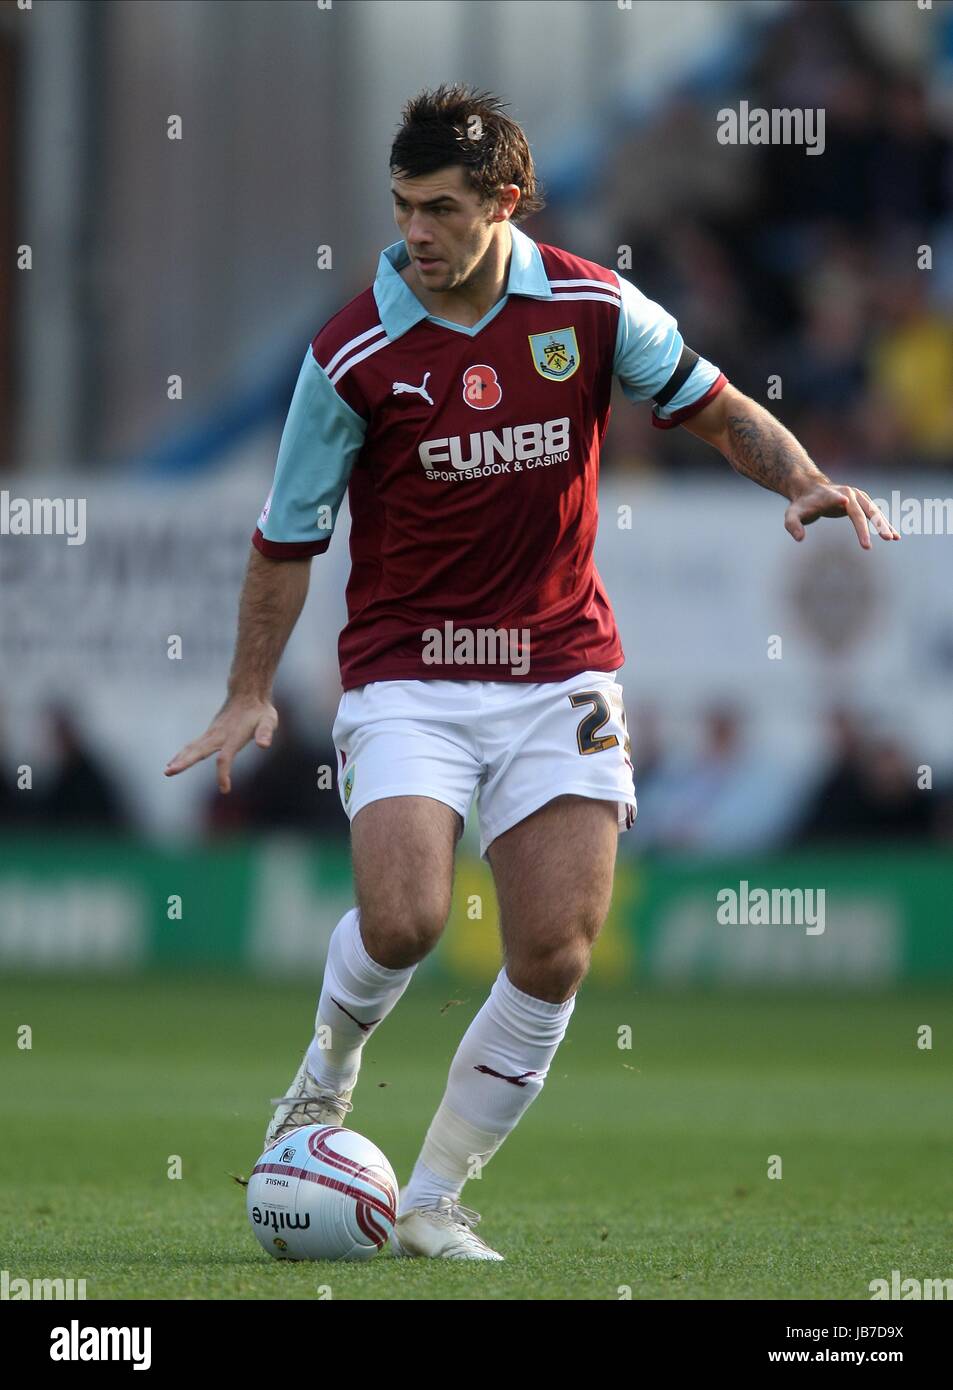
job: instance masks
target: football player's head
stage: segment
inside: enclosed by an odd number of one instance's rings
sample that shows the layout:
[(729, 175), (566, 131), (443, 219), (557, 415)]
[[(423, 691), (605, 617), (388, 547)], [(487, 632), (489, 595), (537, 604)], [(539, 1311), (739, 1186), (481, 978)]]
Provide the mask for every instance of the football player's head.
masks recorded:
[(422, 92), (405, 104), (402, 124), (391, 148), (390, 167), (395, 219), (421, 283), (433, 291), (451, 290), (465, 283), (479, 267), (492, 241), (507, 220), (517, 221), (544, 206), (529, 147), (521, 128), (504, 113), (501, 99), (462, 85), (443, 85), (435, 90)]

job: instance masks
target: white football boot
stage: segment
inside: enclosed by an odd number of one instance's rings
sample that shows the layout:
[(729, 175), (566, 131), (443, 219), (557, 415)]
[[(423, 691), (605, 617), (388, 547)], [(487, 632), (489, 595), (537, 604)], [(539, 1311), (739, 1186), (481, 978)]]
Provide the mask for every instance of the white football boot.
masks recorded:
[(390, 1238), (390, 1244), (396, 1257), (429, 1257), (462, 1260), (502, 1261), (504, 1257), (486, 1244), (472, 1229), (481, 1219), (478, 1213), (453, 1201), (449, 1196), (442, 1196), (436, 1207), (416, 1207), (399, 1217)]
[(277, 1107), (265, 1134), (265, 1149), (269, 1148), (288, 1132), (304, 1125), (320, 1125), (339, 1126), (343, 1124), (345, 1116), (354, 1108), (349, 1100), (354, 1088), (338, 1093), (320, 1085), (307, 1069), (307, 1054), (305, 1054), (288, 1094), (271, 1102)]

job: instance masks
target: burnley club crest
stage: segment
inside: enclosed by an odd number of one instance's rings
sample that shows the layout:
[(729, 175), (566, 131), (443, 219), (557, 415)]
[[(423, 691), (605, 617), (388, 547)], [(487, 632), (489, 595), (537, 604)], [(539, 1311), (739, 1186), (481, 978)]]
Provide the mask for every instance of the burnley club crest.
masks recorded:
[(566, 380), (574, 374), (579, 364), (579, 352), (574, 326), (554, 331), (529, 335), (530, 348), (536, 370), (544, 377), (551, 380)]

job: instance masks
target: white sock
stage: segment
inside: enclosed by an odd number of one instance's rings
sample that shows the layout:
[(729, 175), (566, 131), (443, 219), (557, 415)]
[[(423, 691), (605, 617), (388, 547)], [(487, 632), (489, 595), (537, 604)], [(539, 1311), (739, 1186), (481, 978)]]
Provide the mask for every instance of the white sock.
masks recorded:
[(400, 1209), (403, 1213), (412, 1207), (434, 1205), (442, 1194), (457, 1199), (467, 1179), (477, 1175), (503, 1142), (541, 1090), (556, 1050), (565, 1035), (576, 997), (556, 1005), (524, 994), (509, 981), (504, 969), (499, 973), (487, 1000), (468, 1028), (453, 1059), (444, 1097), (431, 1124), (408, 1185), (401, 1192)]
[(361, 936), (359, 910), (355, 908), (346, 913), (332, 933), (315, 1021), (315, 1035), (308, 1052), (308, 1070), (320, 1084), (338, 1092), (349, 1089), (354, 1085), (360, 1068), (362, 1049), (368, 1037), (393, 1008), (407, 988), (416, 966), (394, 970), (379, 965), (368, 955)]

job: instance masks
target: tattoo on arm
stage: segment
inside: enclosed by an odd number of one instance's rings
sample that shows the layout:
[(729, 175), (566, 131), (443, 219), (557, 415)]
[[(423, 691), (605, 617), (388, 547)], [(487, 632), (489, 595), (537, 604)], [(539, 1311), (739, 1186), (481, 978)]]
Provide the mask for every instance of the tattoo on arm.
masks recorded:
[(735, 470), (766, 488), (790, 497), (804, 486), (829, 481), (816, 467), (794, 436), (778, 421), (766, 411), (755, 405), (750, 411), (727, 415), (727, 456)]

